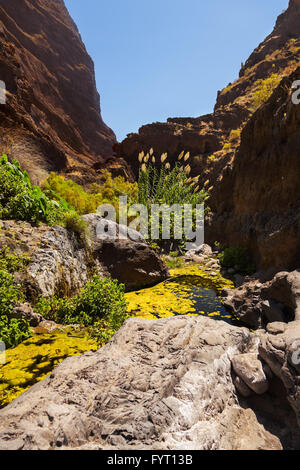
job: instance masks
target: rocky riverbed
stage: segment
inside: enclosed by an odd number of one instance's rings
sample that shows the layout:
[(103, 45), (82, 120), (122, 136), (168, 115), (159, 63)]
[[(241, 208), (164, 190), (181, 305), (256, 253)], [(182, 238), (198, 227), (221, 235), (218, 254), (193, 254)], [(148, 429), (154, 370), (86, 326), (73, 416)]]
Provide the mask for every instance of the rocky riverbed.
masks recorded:
[[(67, 359), (43, 381), (36, 385), (0, 412), (0, 448), (7, 449), (196, 449), (268, 449), (297, 448), (299, 444), (299, 429), (297, 425), (297, 397), (299, 386), (293, 375), (289, 374), (289, 385), (284, 379), (286, 364), (279, 370), (272, 363), (272, 350), (271, 341), (276, 338), (278, 329), (265, 335), (261, 347), (257, 337), (246, 329), (236, 327), (204, 317), (181, 317), (158, 320), (131, 319), (127, 321), (110, 343), (95, 353), (89, 352), (81, 356)], [(280, 336), (282, 356), (289, 355), (289, 333)], [(236, 383), (247, 390), (248, 399), (237, 392)], [(258, 356), (262, 351), (270, 366)], [(290, 388), (293, 382), (294, 394), (289, 395)]]
[[(231, 315), (220, 302), (218, 295), (237, 296), (251, 285), (259, 282), (254, 278), (236, 290), (232, 281), (221, 276), (218, 259), (208, 246), (204, 246), (197, 252), (190, 252), (182, 259), (163, 259), (170, 264), (178, 263), (177, 267), (170, 268), (167, 279), (155, 286), (140, 289), (126, 293), (130, 315), (135, 318), (129, 319), (109, 343), (100, 349), (80, 331), (63, 330), (49, 322), (42, 321), (36, 328), (36, 336), (8, 352), (8, 364), (2, 368), (1, 379), (4, 405), (17, 398), (0, 411), (0, 448), (5, 449), (287, 449), (297, 449), (300, 445), (300, 403), (298, 349), (300, 334), (297, 316), (281, 322), (267, 321), (264, 329), (233, 325), (239, 309)], [(197, 312), (198, 304), (190, 294), (195, 286), (203, 292), (214, 292), (215, 312), (211, 311), (209, 305)], [(290, 289), (295, 309), (297, 305), (297, 290)]]

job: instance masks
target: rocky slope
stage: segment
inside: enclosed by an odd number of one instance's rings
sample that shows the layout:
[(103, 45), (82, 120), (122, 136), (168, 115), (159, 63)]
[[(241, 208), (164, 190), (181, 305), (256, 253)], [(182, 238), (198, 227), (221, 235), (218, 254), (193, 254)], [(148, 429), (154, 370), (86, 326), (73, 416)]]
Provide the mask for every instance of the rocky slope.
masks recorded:
[[(258, 339), (247, 330), (230, 326), (222, 322), (215, 328), (215, 321), (205, 318), (176, 317), (157, 321), (134, 319), (127, 321), (111, 342), (96, 353), (87, 353), (80, 357), (67, 359), (42, 382), (34, 386), (0, 412), (0, 448), (8, 450), (31, 449), (167, 449), (178, 450), (195, 449), (202, 450), (224, 449), (229, 450), (299, 448), (299, 434), (296, 419), (298, 415), (299, 395), (295, 372), (290, 367), (290, 376), (280, 367), (276, 369), (272, 361), (271, 334), (264, 336), (260, 342), (262, 355), (269, 365), (258, 358)], [(247, 399), (238, 397), (234, 383), (249, 391)], [(282, 348), (289, 348), (291, 337), (282, 336)], [(249, 354), (253, 357), (249, 364)]]
[[(234, 83), (230, 83), (226, 88), (218, 93), (217, 102), (213, 113), (197, 118), (171, 118), (165, 123), (155, 123), (143, 126), (137, 134), (130, 134), (118, 147), (118, 155), (125, 158), (136, 173), (138, 166), (137, 156), (141, 150), (147, 151), (152, 147), (157, 155), (168, 151), (170, 161), (175, 161), (182, 150), (191, 151), (193, 175), (202, 174), (204, 181), (208, 179), (213, 183), (226, 164), (231, 161), (238, 146), (240, 131), (248, 121), (253, 111), (253, 95), (257, 90), (257, 81), (276, 75), (283, 77), (288, 75), (299, 65), (300, 53), (300, 32), (299, 28), (300, 14), (300, 5), (298, 0), (290, 0), (289, 7), (278, 19), (272, 33), (255, 50), (243, 66), (240, 72), (240, 77)], [(236, 131), (233, 135), (230, 131)]]
[(0, 79), (5, 82), (7, 91), (7, 105), (0, 105), (0, 151), (17, 158), (25, 169), (29, 171), (35, 182), (41, 181), (46, 171), (71, 169), (75, 175), (81, 174), (83, 168), (92, 167), (96, 162), (98, 170), (101, 166), (110, 166), (106, 159), (111, 159), (113, 166), (121, 171), (122, 164), (113, 159), (112, 147), (115, 141), (115, 134), (104, 123), (101, 116), (99, 95), (96, 88), (94, 70), (94, 65), (86, 50), (76, 26), (70, 17), (63, 0), (2, 0), (0, 4)]
[(259, 269), (265, 270), (269, 268), (291, 270), (299, 268), (300, 262), (299, 242), (300, 220), (299, 205), (300, 197), (298, 177), (300, 171), (299, 162), (299, 138), (300, 106), (292, 103), (292, 83), (300, 78), (300, 67), (288, 77), (284, 79), (267, 103), (256, 112), (244, 128), (241, 139), (241, 144), (232, 163), (225, 168), (219, 177), (209, 203), (213, 213), (206, 231), (207, 240), (218, 240), (229, 245), (245, 246), (250, 250)]

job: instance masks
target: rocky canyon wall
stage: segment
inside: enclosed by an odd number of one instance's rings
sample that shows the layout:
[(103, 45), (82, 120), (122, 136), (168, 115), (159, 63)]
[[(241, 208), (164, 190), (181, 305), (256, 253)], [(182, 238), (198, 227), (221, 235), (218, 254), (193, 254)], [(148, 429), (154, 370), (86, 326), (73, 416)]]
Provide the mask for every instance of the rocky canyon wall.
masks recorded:
[[(138, 134), (129, 134), (127, 138), (118, 145), (118, 155), (125, 158), (137, 175), (138, 167), (138, 155), (141, 150), (147, 151), (152, 147), (157, 155), (168, 151), (169, 161), (175, 161), (182, 150), (189, 151), (192, 158), (190, 163), (193, 175), (201, 174), (203, 181), (209, 179), (210, 185), (214, 184), (221, 171), (233, 158), (239, 143), (239, 132), (247, 123), (253, 112), (253, 94), (257, 89), (257, 81), (266, 79), (274, 74), (282, 78), (288, 75), (298, 67), (300, 59), (300, 6), (298, 1), (290, 0), (287, 10), (278, 17), (273, 32), (259, 45), (242, 66), (239, 77), (235, 82), (229, 84), (223, 90), (218, 92), (217, 101), (213, 113), (195, 118), (169, 118), (166, 123), (155, 123), (146, 125), (140, 128)], [(232, 131), (236, 131), (236, 136), (230, 136)], [(197, 99), (201, 100), (201, 91)]]
[(41, 180), (47, 171), (73, 169), (75, 174), (86, 173), (83, 169), (96, 164), (96, 168), (107, 166), (105, 162), (113, 156), (112, 147), (116, 139), (114, 133), (101, 119), (100, 100), (96, 87), (93, 61), (88, 54), (77, 29), (66, 8), (63, 0), (0, 0), (0, 79), (5, 82), (7, 90), (6, 105), (0, 105), (0, 151), (18, 159), (30, 173), (35, 182)]
[(300, 80), (300, 67), (289, 77), (284, 79), (269, 101), (254, 114), (242, 132), (241, 144), (232, 165), (228, 165), (218, 180), (210, 202), (213, 213), (206, 235), (210, 241), (218, 240), (230, 245), (245, 246), (250, 250), (259, 268), (266, 269), (273, 267), (288, 269), (299, 269), (300, 261), (299, 239), (300, 235), (300, 187), (299, 183), (300, 167), (300, 105), (292, 104), (292, 85), (296, 80)]
[[(213, 113), (199, 118), (181, 118), (169, 119), (167, 123), (156, 123), (142, 127), (138, 134), (132, 134), (119, 145), (119, 155), (124, 156), (136, 173), (138, 167), (137, 152), (153, 147), (156, 153), (169, 151), (169, 160), (176, 160), (179, 153), (184, 149), (191, 152), (193, 174), (202, 176), (202, 182), (206, 181), (214, 188), (208, 204), (212, 214), (206, 229), (206, 241), (212, 245), (216, 240), (228, 246), (242, 246), (249, 249), (259, 269), (297, 269), (300, 263), (299, 234), (300, 229), (299, 208), (300, 197), (298, 180), (300, 172), (299, 161), (300, 136), (299, 131), (300, 107), (291, 104), (292, 82), (300, 79), (300, 1), (290, 0), (288, 7), (278, 18), (273, 31), (254, 51), (241, 69), (239, 78), (218, 93), (217, 102)], [(267, 95), (258, 106), (254, 98), (263, 94), (263, 81), (271, 78), (270, 98), (267, 102)]]

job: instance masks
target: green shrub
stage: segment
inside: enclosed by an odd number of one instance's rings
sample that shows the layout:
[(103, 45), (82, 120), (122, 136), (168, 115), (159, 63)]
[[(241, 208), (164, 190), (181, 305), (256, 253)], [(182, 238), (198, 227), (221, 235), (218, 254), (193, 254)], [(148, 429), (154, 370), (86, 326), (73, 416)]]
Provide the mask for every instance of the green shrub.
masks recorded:
[(28, 323), (24, 320), (11, 318), (12, 316), (14, 307), (19, 303), (24, 301), (25, 297), (21, 286), (15, 283), (14, 277), (14, 273), (23, 269), (28, 262), (30, 258), (26, 256), (19, 256), (12, 253), (11, 252), (8, 247), (3, 247), (0, 251), (0, 312), (1, 316), (0, 323), (0, 340), (5, 342), (7, 348), (16, 346), (18, 344), (29, 337), (31, 333)]
[(208, 161), (214, 163), (218, 161), (218, 157), (217, 156), (213, 154), (214, 155), (210, 155), (208, 158)]
[(251, 111), (254, 112), (268, 100), (281, 81), (283, 77), (277, 74), (272, 74), (269, 78), (262, 80), (264, 79), (257, 80), (254, 85), (255, 85), (255, 90), (251, 96)]
[[(171, 206), (188, 204), (192, 206), (192, 214), (195, 223), (196, 206), (205, 202), (208, 198), (208, 194), (204, 189), (200, 189), (198, 182), (200, 177), (190, 178), (191, 168), (188, 162), (190, 155), (183, 152), (179, 155), (178, 162), (172, 167), (167, 161), (167, 154), (163, 154), (158, 166), (152, 150), (145, 156), (143, 151), (139, 156), (140, 168), (138, 182), (139, 193), (138, 194), (138, 202), (147, 208), (149, 216), (149, 234), (151, 231), (151, 205), (155, 204)], [(182, 215), (182, 219), (174, 221), (175, 217), (171, 216), (171, 242), (174, 241), (175, 235), (175, 224), (178, 223), (182, 228), (184, 225), (184, 215)], [(160, 220), (159, 224), (160, 240), (154, 241), (162, 247), (165, 243), (171, 243), (167, 241), (162, 240), (162, 225)], [(150, 240), (150, 244), (155, 240)]]
[(73, 232), (78, 234), (84, 238), (87, 236), (88, 232), (88, 225), (77, 213), (73, 211), (70, 211), (64, 214), (64, 226), (69, 230), (73, 231)]
[(14, 254), (15, 253), (11, 252), (10, 248), (6, 246), (5, 246), (0, 249), (0, 270), (4, 270), (10, 272), (8, 273), (13, 273), (21, 270), (29, 263), (30, 259), (31, 258), (23, 254), (22, 256)]
[(0, 317), (0, 340), (5, 343), (7, 349), (10, 348), (15, 347), (27, 339), (31, 336), (31, 331), (29, 323), (25, 319), (21, 319), (9, 318), (5, 315)]
[(95, 212), (97, 208), (97, 202), (94, 197), (91, 197), (83, 188), (83, 187), (71, 180), (67, 180), (64, 176), (52, 172), (43, 184), (42, 187), (46, 194), (50, 197), (56, 199), (58, 202), (62, 199), (67, 202), (69, 211), (71, 208), (81, 215), (89, 213)]
[(15, 159), (11, 164), (4, 154), (0, 160), (0, 219), (10, 219), (26, 221), (35, 224), (42, 222), (52, 225), (61, 220), (63, 216), (63, 212), (58, 202), (49, 199), (38, 186), (32, 186), (29, 178), (27, 172), (21, 170), (19, 163)]
[(219, 255), (219, 257), (222, 267), (227, 268), (237, 268), (239, 272), (245, 274), (249, 274), (249, 275), (254, 273), (256, 269), (255, 265), (252, 261), (247, 249), (239, 247), (230, 247), (224, 249)]
[(118, 213), (119, 207), (119, 196), (127, 194), (129, 203), (136, 202), (138, 190), (137, 184), (128, 182), (122, 177), (113, 178), (107, 170), (103, 170), (100, 177), (104, 181), (102, 185), (95, 183), (91, 184), (87, 191), (80, 185), (71, 180), (64, 179), (64, 176), (51, 173), (47, 179), (43, 184), (43, 189), (48, 196), (53, 198), (58, 201), (62, 200), (66, 201), (69, 206), (68, 211), (71, 207), (80, 215), (91, 213), (95, 213), (100, 205), (108, 203), (113, 204)]
[(24, 301), (24, 295), (20, 286), (14, 283), (14, 277), (12, 274), (5, 270), (0, 269), (0, 310), (1, 314), (9, 316), (12, 312), (15, 305), (20, 302)]
[(228, 139), (230, 143), (234, 145), (234, 144), (238, 144), (240, 140), (241, 134), (241, 129), (236, 129), (231, 131)]
[(9, 316), (12, 312), (16, 304), (24, 301), (25, 297), (21, 286), (15, 283), (14, 277), (14, 273), (23, 269), (30, 259), (25, 256), (19, 256), (12, 253), (11, 252), (8, 247), (3, 247), (0, 251), (0, 309), (1, 315), (5, 315)]
[(80, 292), (78, 295), (72, 298), (57, 298), (54, 296), (49, 299), (41, 298), (37, 304), (36, 309), (43, 317), (61, 324), (80, 324), (88, 327), (92, 327), (92, 331), (97, 331), (99, 342), (106, 340), (108, 336), (112, 335), (120, 328), (127, 317), (127, 305), (124, 294), (124, 286), (116, 281), (109, 278), (103, 279), (95, 275)]

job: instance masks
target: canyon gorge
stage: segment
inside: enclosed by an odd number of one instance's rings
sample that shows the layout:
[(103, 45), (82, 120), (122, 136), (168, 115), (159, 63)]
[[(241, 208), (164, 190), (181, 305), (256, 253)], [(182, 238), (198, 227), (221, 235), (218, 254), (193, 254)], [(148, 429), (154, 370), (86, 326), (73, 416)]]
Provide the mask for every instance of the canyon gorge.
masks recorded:
[[(0, 79), (6, 83), (6, 103), (0, 106), (0, 154), (5, 154), (0, 164), (0, 272), (5, 271), (3, 286), (16, 296), (8, 307), (8, 319), (28, 321), (31, 333), (7, 350), (7, 362), (0, 366), (0, 450), (78, 449), (83, 450), (276, 450), (300, 448), (300, 187), (298, 180), (300, 172), (300, 106), (292, 102), (293, 84), (300, 79), (300, 0), (290, 0), (271, 32), (242, 65), (238, 79), (218, 92), (214, 111), (206, 116), (169, 118), (167, 122), (146, 124), (119, 143), (113, 131), (103, 122), (93, 63), (63, 0), (0, 0)], [(134, 203), (140, 203), (141, 179), (152, 161), (158, 172), (176, 168), (180, 154), (194, 193), (196, 181), (206, 199), (205, 244), (188, 251), (174, 242), (168, 250), (148, 241), (131, 228), (127, 239), (98, 239), (99, 228), (105, 222), (95, 210), (100, 201), (106, 203), (126, 192)], [(102, 296), (93, 287), (103, 285), (104, 319), (110, 312), (110, 301), (114, 317), (97, 325), (92, 339), (85, 333), (93, 324), (82, 309)], [(10, 202), (16, 177), (24, 200), (42, 198), (35, 220), (26, 205), (26, 217)], [(125, 229), (117, 220), (109, 223), (119, 236)], [(47, 208), (58, 222), (49, 223)]]

